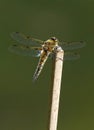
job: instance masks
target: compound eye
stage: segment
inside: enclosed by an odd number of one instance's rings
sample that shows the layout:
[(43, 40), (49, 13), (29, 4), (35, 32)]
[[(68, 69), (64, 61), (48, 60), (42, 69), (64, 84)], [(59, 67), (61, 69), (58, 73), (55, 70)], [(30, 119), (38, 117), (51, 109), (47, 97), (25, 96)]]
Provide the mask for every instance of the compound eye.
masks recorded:
[(56, 39), (57, 38), (53, 37), (50, 39), (55, 41)]

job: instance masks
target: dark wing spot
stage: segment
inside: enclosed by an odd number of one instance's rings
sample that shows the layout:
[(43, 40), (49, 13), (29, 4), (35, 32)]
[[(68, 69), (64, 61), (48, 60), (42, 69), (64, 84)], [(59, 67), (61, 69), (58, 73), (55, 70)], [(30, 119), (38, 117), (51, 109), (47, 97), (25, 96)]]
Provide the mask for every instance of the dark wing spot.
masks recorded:
[(27, 39), (31, 38), (29, 37), (31, 36), (27, 36)]
[(67, 42), (67, 44), (70, 44), (70, 42)]
[(26, 46), (27, 50), (29, 47), (30, 46)]
[(20, 32), (14, 32), (18, 34)]
[(83, 43), (83, 41), (79, 41), (82, 43)]
[(17, 45), (15, 44), (12, 46), (17, 47)]
[(35, 50), (38, 50), (36, 47)]
[(78, 53), (76, 52), (73, 54), (78, 55)]

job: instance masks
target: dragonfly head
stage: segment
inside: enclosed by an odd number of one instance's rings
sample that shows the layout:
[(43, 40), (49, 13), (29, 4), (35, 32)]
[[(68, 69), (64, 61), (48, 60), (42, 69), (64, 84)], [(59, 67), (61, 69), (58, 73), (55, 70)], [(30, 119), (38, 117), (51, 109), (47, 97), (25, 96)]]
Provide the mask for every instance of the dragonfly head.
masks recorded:
[(56, 37), (51, 37), (50, 39), (58, 45), (59, 41)]
[(52, 45), (57, 46), (59, 42), (57, 38), (56, 37), (52, 37), (46, 41), (45, 42), (46, 45)]
[(51, 37), (50, 39), (56, 42), (59, 40), (55, 37)]

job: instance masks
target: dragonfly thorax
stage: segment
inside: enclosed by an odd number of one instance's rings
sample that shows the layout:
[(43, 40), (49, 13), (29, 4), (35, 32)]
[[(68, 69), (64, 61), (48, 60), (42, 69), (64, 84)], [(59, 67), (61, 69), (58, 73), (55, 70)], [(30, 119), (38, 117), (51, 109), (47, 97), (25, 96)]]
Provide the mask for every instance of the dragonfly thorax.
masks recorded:
[(54, 37), (51, 38), (47, 40), (46, 40), (42, 46), (44, 51), (48, 51), (52, 52), (57, 45), (58, 47), (58, 39)]

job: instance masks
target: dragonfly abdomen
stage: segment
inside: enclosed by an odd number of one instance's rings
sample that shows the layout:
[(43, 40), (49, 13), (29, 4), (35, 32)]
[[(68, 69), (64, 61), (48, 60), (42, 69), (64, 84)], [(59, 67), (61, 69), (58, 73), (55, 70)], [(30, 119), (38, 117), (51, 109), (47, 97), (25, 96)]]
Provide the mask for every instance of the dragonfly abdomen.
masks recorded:
[(40, 57), (39, 62), (33, 77), (33, 80), (36, 80), (40, 74), (45, 63), (50, 53), (50, 52), (47, 51), (43, 51)]

